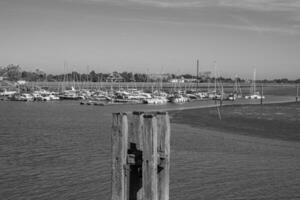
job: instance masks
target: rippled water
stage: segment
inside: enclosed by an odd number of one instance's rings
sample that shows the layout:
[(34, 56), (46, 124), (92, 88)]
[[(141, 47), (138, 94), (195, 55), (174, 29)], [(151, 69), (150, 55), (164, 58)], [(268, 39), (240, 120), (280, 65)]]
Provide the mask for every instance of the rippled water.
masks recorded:
[[(108, 106), (104, 107), (88, 106), (79, 106), (77, 102), (37, 103), (0, 102), (0, 199), (32, 199), (81, 199), (85, 200), (100, 199), (110, 199), (110, 174), (111, 168), (110, 155), (110, 139), (111, 113), (130, 110), (137, 110), (154, 109), (150, 106)], [(181, 200), (208, 199), (300, 199), (300, 146), (298, 142), (292, 142), (236, 135), (208, 130), (202, 130), (184, 125), (172, 124), (171, 149), (171, 199)], [(165, 108), (165, 105), (158, 108)]]

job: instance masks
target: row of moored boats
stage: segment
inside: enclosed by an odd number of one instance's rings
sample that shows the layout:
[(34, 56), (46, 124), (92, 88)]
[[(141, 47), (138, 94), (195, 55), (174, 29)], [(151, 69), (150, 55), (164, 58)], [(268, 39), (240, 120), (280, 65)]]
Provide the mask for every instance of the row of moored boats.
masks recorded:
[[(135, 104), (139, 103), (150, 104), (165, 104), (169, 102), (174, 103), (183, 103), (195, 100), (203, 100), (207, 99), (220, 100), (235, 100), (242, 97), (242, 96), (236, 93), (227, 94), (214, 91), (206, 92), (200, 92), (196, 90), (180, 90), (169, 92), (160, 91), (158, 90), (150, 92), (146, 92), (142, 90), (133, 89), (105, 90), (92, 90), (84, 89), (76, 90), (73, 86), (71, 89), (60, 92), (55, 92), (42, 89), (31, 92), (4, 91), (0, 93), (0, 97), (2, 100), (23, 101), (47, 101), (70, 100), (81, 100), (81, 104), (85, 104), (89, 105), (93, 104), (96, 105), (117, 104), (130, 103)], [(246, 96), (246, 98), (253, 99), (260, 99), (265, 97), (259, 95), (259, 94), (252, 95)]]

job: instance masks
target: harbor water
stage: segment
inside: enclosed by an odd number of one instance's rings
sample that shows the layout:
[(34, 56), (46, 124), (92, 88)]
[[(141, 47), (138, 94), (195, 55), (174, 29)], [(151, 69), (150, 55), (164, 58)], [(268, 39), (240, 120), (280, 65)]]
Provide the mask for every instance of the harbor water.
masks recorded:
[[(44, 200), (48, 199), (63, 200), (72, 199), (85, 200), (110, 200), (111, 158), (111, 121), (113, 112), (119, 112), (137, 110), (173, 109), (173, 105), (152, 106), (142, 105), (88, 106), (80, 106), (78, 101), (45, 102), (0, 102), (0, 199), (9, 200)], [(300, 141), (288, 141), (226, 133), (218, 131), (193, 127), (186, 124), (174, 123), (171, 112), (172, 129), (171, 142), (171, 166), (170, 199), (174, 200), (225, 199), (300, 199)]]

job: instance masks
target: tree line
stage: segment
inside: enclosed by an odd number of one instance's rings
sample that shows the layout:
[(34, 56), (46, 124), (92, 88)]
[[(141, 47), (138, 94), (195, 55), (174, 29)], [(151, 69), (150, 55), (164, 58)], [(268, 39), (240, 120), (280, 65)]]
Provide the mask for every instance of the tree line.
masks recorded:
[[(5, 67), (0, 67), (0, 76), (10, 81), (14, 81), (23, 80), (31, 82), (39, 82), (43, 81), (54, 82), (70, 81), (83, 82), (104, 82), (111, 81), (136, 82), (152, 82), (159, 81), (166, 82), (172, 79), (189, 79), (195, 82), (214, 82), (216, 77), (213, 77), (211, 72), (204, 72), (200, 73), (198, 77), (190, 74), (180, 74), (182, 75), (168, 74), (152, 76), (143, 73), (123, 72), (101, 73), (97, 73), (93, 70), (89, 73), (81, 73), (74, 71), (69, 73), (61, 74), (47, 74), (41, 70), (37, 69), (34, 71), (28, 71), (24, 70), (18, 65), (11, 64)], [(290, 80), (286, 78), (280, 79), (266, 80), (259, 80), (256, 82), (265, 83), (277, 83), (281, 84), (292, 83), (300, 83), (300, 78), (295, 80)], [(231, 82), (236, 81), (230, 78), (221, 77), (217, 77), (218, 80), (224, 83)], [(238, 82), (245, 82), (248, 80), (245, 80), (237, 77)]]

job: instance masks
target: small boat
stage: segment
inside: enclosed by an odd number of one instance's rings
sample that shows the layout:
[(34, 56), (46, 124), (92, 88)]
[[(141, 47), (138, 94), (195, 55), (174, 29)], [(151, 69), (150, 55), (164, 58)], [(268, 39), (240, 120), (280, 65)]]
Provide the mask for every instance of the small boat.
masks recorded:
[(151, 98), (148, 98), (143, 100), (143, 103), (146, 104), (165, 104), (169, 101), (164, 97), (155, 97)]
[(27, 93), (17, 94), (17, 93), (11, 97), (11, 100), (16, 101), (34, 101), (34, 98), (31, 94)]
[(177, 95), (173, 96), (169, 98), (170, 102), (175, 103), (184, 103), (189, 101), (189, 98), (185, 97), (181, 95)]

